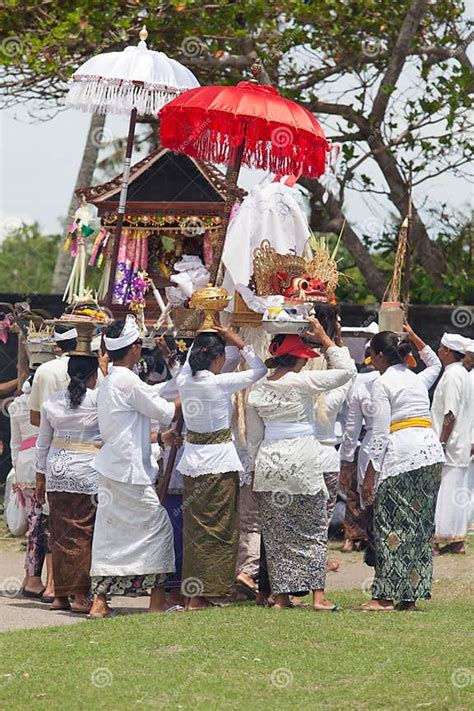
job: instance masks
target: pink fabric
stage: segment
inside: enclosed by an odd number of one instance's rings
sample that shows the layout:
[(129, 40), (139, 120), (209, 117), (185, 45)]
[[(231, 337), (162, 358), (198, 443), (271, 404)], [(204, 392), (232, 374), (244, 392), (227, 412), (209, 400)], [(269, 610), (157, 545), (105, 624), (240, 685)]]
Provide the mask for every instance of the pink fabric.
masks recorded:
[(24, 451), (30, 449), (36, 445), (37, 435), (34, 435), (28, 438), (27, 438), (21, 442), (20, 449), (19, 451)]

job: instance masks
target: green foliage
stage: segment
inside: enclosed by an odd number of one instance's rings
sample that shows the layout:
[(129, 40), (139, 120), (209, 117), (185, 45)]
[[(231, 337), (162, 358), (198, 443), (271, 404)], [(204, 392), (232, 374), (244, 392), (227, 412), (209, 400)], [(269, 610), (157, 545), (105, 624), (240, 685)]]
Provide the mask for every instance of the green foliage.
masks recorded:
[[(436, 281), (417, 262), (412, 265), (410, 287), (410, 303), (431, 305), (442, 304), (461, 305), (474, 303), (474, 223), (464, 215), (454, 214), (443, 205), (437, 212), (431, 212), (439, 227), (435, 242), (441, 249), (446, 259), (446, 268), (441, 281)], [(336, 296), (339, 302), (362, 303), (373, 303), (377, 300), (368, 287), (364, 277), (346, 247), (342, 243), (337, 252), (338, 268), (341, 274)], [(365, 243), (370, 250), (374, 264), (384, 275), (387, 285), (392, 275), (399, 223), (394, 222), (392, 230), (384, 233), (377, 239), (366, 239)], [(338, 236), (334, 234), (326, 235), (330, 251), (334, 248)]]
[(0, 244), (0, 292), (9, 293), (46, 293), (50, 292), (58, 245), (62, 239), (60, 235), (42, 235), (37, 222), (31, 225), (24, 224), (20, 227), (10, 231)]

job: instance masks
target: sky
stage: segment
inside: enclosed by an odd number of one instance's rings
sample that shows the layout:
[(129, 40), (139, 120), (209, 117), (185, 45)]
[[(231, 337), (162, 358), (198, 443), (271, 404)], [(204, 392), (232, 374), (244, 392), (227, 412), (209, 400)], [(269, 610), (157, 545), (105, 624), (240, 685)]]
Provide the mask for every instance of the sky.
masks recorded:
[[(53, 234), (61, 232), (61, 220), (66, 214), (80, 163), (89, 125), (90, 115), (73, 109), (62, 110), (53, 118), (42, 122), (31, 120), (25, 108), (5, 110), (0, 118), (1, 171), (0, 176), (0, 239), (10, 227), (15, 227), (22, 220), (27, 222), (38, 221), (43, 232)], [(415, 204), (423, 202), (428, 190), (431, 204), (445, 200), (453, 207), (467, 209), (472, 196), (472, 185), (465, 181), (446, 174), (420, 186), (419, 191), (415, 191)], [(348, 214), (351, 220), (362, 230), (369, 233), (378, 231), (393, 209), (388, 202), (380, 199), (367, 198), (358, 192), (347, 199)], [(107, 117), (105, 137), (126, 135), (128, 126), (126, 117)], [(247, 189), (266, 176), (260, 171), (243, 170), (240, 182), (241, 186)], [(143, 152), (134, 157), (138, 161), (144, 157)]]

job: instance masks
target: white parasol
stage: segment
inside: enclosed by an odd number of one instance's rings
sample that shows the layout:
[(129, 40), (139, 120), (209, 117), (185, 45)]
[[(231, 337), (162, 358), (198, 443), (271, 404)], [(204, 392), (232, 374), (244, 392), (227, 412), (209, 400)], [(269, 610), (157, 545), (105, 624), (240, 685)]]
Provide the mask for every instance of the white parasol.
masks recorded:
[[(155, 115), (169, 101), (189, 89), (199, 87), (199, 83), (192, 72), (175, 60), (168, 57), (163, 53), (149, 50), (146, 43), (148, 33), (145, 25), (139, 33), (140, 41), (137, 47), (130, 46), (119, 52), (112, 52), (100, 54), (87, 60), (72, 76), (72, 84), (66, 97), (66, 105), (87, 111), (102, 113), (130, 113), (130, 119), (120, 198), (117, 213), (112, 264), (116, 263), (120, 237), (125, 209), (131, 160), (137, 115)], [(112, 304), (114, 274), (112, 270), (107, 297), (107, 303)]]

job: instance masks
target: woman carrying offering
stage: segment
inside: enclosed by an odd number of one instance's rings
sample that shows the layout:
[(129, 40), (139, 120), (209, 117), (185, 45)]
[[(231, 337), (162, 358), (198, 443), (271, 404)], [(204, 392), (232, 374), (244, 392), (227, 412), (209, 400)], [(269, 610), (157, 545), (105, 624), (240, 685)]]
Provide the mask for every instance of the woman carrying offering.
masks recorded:
[[(36, 447), (36, 491), (38, 500), (43, 504), (47, 492), (50, 512), (49, 519), (53, 562), (55, 595), (52, 605), (53, 610), (71, 610), (78, 613), (88, 613), (90, 609), (90, 576), (92, 541), (97, 502), (97, 473), (91, 464), (101, 445), (101, 439), (98, 425), (96, 384), (98, 372), (98, 361), (96, 357), (71, 355), (68, 364), (68, 373), (70, 380), (67, 390), (54, 393), (44, 404), (41, 411), (41, 422)], [(70, 604), (68, 598), (74, 594), (74, 601)]]
[[(236, 333), (221, 327), (218, 332), (203, 332), (196, 337), (188, 359), (176, 381), (181, 400), (186, 431), (184, 450), (177, 468), (184, 476), (184, 517), (182, 592), (189, 599), (187, 610), (203, 609), (210, 604), (208, 597), (219, 597), (231, 591), (234, 580), (239, 538), (238, 504), (239, 488), (239, 473), (243, 468), (236, 451), (231, 435), (232, 394), (251, 385), (266, 374), (266, 366)], [(226, 345), (238, 347), (250, 369), (237, 373), (221, 373), (226, 360)]]
[(382, 376), (373, 384), (372, 403), (375, 413), (369, 448), (369, 460), (361, 492), (364, 505), (374, 504), (375, 576), (372, 589), (372, 600), (358, 608), (365, 611), (394, 610), (394, 601), (398, 601), (397, 610), (416, 610), (416, 600), (431, 598), (432, 558), (431, 540), (434, 530), (434, 516), (444, 454), (438, 438), (432, 428), (428, 391), (439, 375), (441, 364), (435, 353), (407, 325), (403, 327), (427, 368), (416, 374), (404, 363), (411, 349), (409, 340), (393, 332), (385, 331), (374, 336), (369, 344), (372, 363)]
[(254, 489), (257, 493), (271, 589), (277, 609), (291, 606), (289, 594), (309, 590), (313, 591), (313, 609), (334, 611), (338, 607), (324, 597), (327, 560), (327, 543), (328, 529), (326, 505), (327, 493), (323, 475), (324, 467), (322, 460), (323, 447), (314, 437), (314, 397), (320, 393), (340, 387), (350, 380), (356, 372), (347, 350), (336, 346), (316, 319), (311, 319), (311, 329), (305, 335), (324, 349), (330, 366), (328, 370), (302, 371), (308, 359), (319, 356), (314, 350), (305, 345), (299, 335), (279, 335), (274, 338), (270, 346), (271, 357), (266, 363), (272, 372), (259, 385), (252, 389), (248, 399), (247, 424), (249, 455), (255, 462)]

